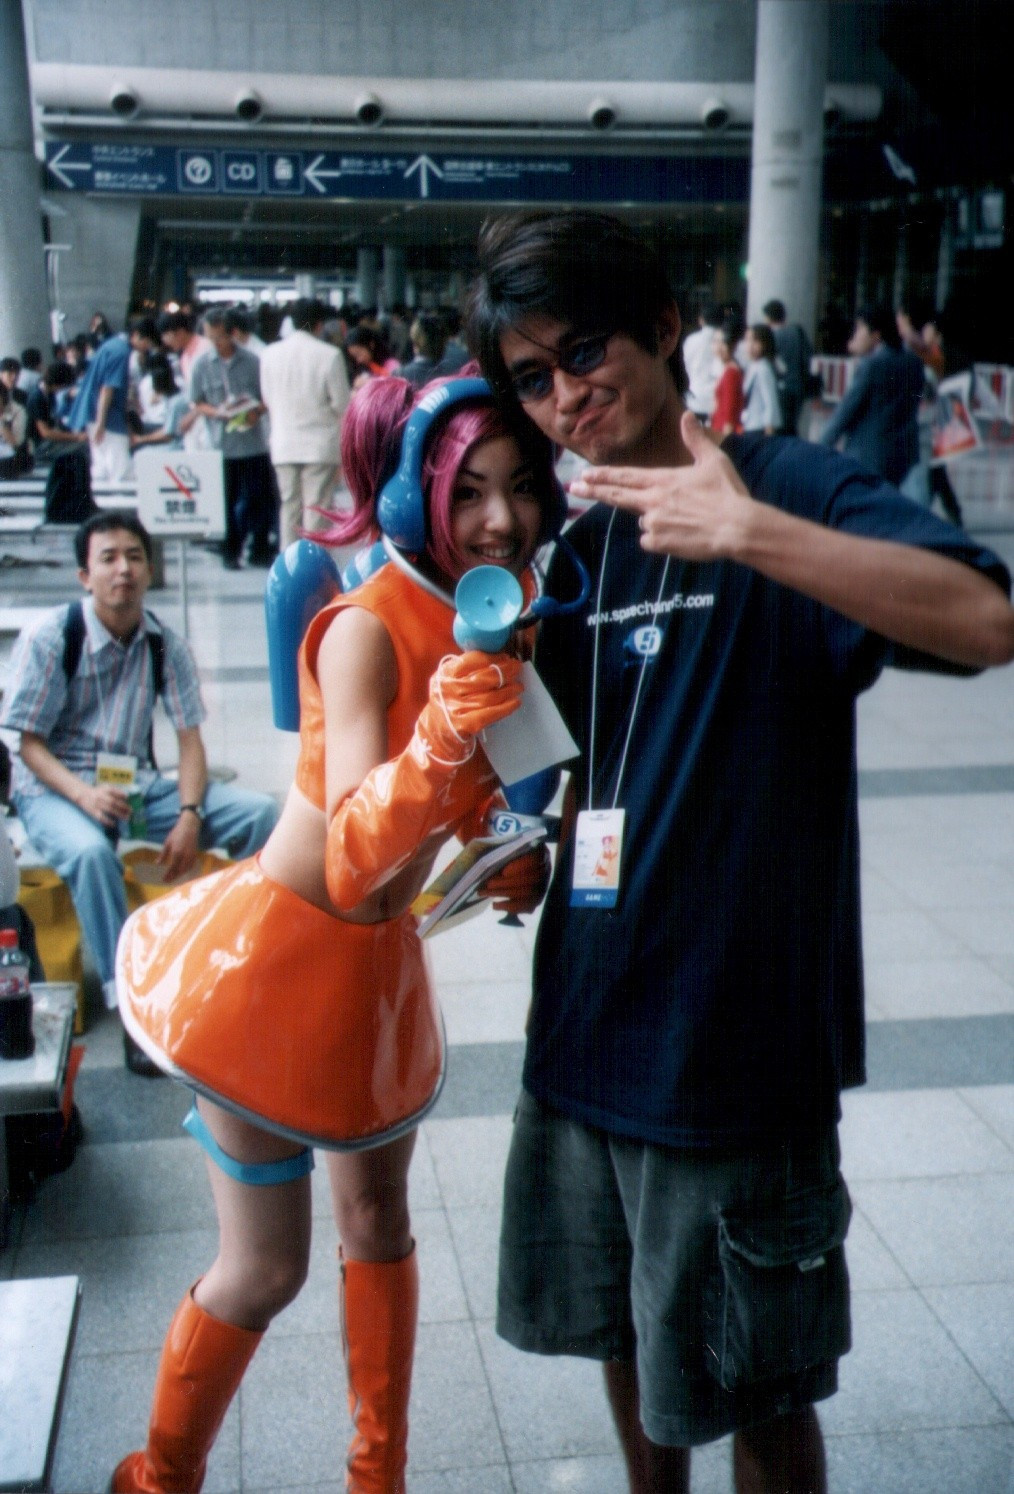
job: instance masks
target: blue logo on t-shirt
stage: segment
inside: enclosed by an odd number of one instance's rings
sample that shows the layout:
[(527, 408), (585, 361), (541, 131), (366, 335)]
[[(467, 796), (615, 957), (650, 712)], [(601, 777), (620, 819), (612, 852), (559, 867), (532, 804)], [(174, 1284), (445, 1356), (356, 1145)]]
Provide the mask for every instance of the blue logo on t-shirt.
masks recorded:
[(627, 637), (624, 643), (625, 650), (643, 659), (652, 659), (659, 653), (662, 641), (662, 631), (654, 625), (638, 627)]

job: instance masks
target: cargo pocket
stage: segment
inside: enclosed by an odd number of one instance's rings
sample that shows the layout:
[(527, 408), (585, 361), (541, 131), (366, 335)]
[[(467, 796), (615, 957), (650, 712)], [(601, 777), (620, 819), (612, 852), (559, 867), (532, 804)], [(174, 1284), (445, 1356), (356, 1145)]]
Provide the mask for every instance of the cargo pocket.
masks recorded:
[(718, 1260), (705, 1290), (706, 1346), (709, 1371), (727, 1392), (793, 1375), (845, 1354), (851, 1346), (847, 1272), (843, 1247), (852, 1208), (844, 1181), (839, 1177), (831, 1187), (790, 1195), (782, 1211), (765, 1217), (719, 1216)]

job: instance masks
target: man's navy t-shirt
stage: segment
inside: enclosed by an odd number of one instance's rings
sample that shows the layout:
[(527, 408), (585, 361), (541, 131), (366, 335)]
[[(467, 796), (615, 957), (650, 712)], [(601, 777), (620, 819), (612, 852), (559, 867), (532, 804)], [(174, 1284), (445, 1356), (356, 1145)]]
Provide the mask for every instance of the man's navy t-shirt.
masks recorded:
[[(567, 535), (592, 572), (592, 594), (585, 611), (543, 623), (535, 661), (582, 750), (573, 767), (577, 808), (611, 808), (631, 719), (634, 725), (617, 803), (626, 811), (619, 901), (613, 910), (569, 907), (573, 842), (562, 850), (540, 924), (523, 1086), (544, 1103), (595, 1127), (657, 1143), (712, 1148), (784, 1135), (838, 1114), (839, 1091), (865, 1079), (854, 701), (886, 664), (947, 669), (939, 661), (911, 656), (841, 615), (736, 563), (670, 563), (656, 616), (664, 559), (641, 551), (636, 517), (597, 505)], [(997, 557), (839, 455), (794, 439), (748, 436), (728, 439), (724, 446), (755, 498), (836, 529), (923, 546), (976, 566), (1009, 590), (1010, 576)], [(549, 589), (564, 598), (574, 589), (570, 566), (556, 557)], [(598, 641), (596, 720), (590, 720), (595, 637)]]

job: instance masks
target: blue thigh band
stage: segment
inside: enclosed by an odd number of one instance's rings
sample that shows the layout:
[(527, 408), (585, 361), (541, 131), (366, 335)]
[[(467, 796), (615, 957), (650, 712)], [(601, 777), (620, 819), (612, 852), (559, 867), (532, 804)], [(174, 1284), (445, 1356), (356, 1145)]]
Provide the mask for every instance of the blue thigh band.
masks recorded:
[(291, 1157), (271, 1162), (255, 1163), (243, 1163), (229, 1156), (220, 1146), (194, 1104), (182, 1123), (182, 1127), (197, 1141), (216, 1164), (225, 1174), (246, 1185), (263, 1186), (283, 1184), (308, 1175), (314, 1168), (313, 1152), (308, 1147)]

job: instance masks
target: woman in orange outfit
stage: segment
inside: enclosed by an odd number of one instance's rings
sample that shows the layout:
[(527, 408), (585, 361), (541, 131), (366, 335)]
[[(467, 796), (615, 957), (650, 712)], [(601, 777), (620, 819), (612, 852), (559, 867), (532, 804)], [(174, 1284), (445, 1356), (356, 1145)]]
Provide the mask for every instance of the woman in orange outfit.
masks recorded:
[[(166, 1340), (156, 1382), (147, 1447), (124, 1458), (113, 1476), (113, 1491), (199, 1491), (207, 1455), (244, 1371), (271, 1319), (296, 1296), (306, 1276), (310, 1251), (310, 1143), (330, 1139), (359, 1148), (326, 1153), (342, 1260), (342, 1322), (354, 1432), (347, 1459), (347, 1488), (359, 1494), (401, 1494), (419, 1281), (406, 1196), (416, 1123), (440, 1086), (442, 1038), (410, 908), (446, 838), (476, 834), (498, 783), (476, 738), (481, 729), (518, 708), (521, 664), (513, 656), (458, 652), (451, 635), (455, 579), (478, 564), (501, 566), (524, 580), (537, 547), (552, 533), (554, 492), (550, 448), (510, 431), (487, 398), (454, 407), (426, 437), (422, 483), (427, 509), (427, 543), (414, 576), (394, 559), (315, 617), (300, 650), (301, 752), (295, 781), (276, 829), (259, 857), (158, 900), (128, 922), (117, 959), (122, 1011), (135, 1037), (172, 1072), (185, 1073), (200, 1094), (187, 1125), (205, 1147), (220, 1230), (219, 1255), (180, 1304)], [(339, 539), (375, 537), (374, 495), (397, 461), (401, 434), (418, 394), (402, 380), (373, 380), (353, 397), (342, 426), (343, 469), (357, 506)], [(503, 911), (532, 911), (544, 892), (545, 857), (534, 851), (486, 885)], [(279, 1022), (295, 1040), (280, 1041)]]

